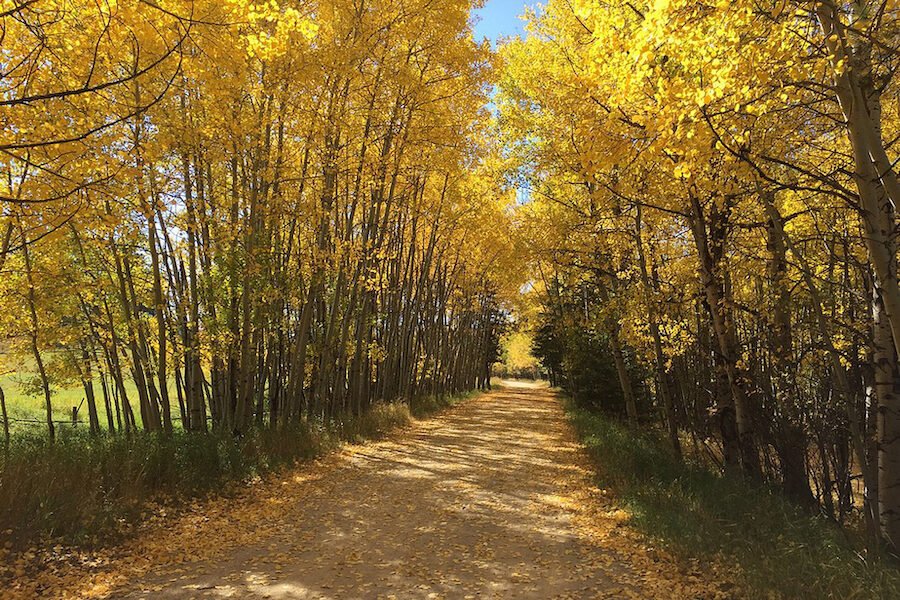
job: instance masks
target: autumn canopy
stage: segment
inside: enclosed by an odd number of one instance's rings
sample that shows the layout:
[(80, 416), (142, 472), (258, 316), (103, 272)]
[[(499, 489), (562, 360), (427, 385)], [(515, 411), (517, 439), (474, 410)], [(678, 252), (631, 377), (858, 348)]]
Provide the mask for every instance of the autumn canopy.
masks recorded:
[[(635, 427), (662, 429), (674, 452), (689, 452), (751, 482), (776, 484), (795, 503), (842, 521), (860, 515), (872, 546), (900, 546), (900, 282), (898, 278), (898, 180), (900, 11), (898, 2), (619, 1), (553, 0), (527, 13), (527, 35), (497, 44), (473, 38), (469, 0), (119, 0), (8, 0), (0, 11), (0, 391), (6, 440), (29, 427), (54, 440), (74, 408), (54, 401), (62, 390), (77, 389), (90, 435), (179, 434), (246, 436), (252, 432), (345, 421), (386, 402), (442, 397), (488, 386), (503, 340), (514, 340), (531, 373), (544, 372), (580, 404), (622, 415)], [(14, 397), (40, 401), (40, 412), (21, 411)]]

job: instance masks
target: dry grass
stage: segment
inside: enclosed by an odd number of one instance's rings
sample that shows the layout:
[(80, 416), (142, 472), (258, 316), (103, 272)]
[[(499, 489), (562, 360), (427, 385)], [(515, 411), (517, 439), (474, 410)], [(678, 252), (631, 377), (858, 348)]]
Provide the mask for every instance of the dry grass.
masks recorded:
[(175, 504), (214, 491), (221, 490), (230, 482), (240, 482), (327, 453), (347, 441), (357, 443), (380, 437), (411, 422), (413, 412), (421, 418), (453, 403), (453, 399), (415, 401), (413, 410), (404, 402), (377, 403), (360, 416), (335, 419), (328, 423), (305, 423), (283, 428), (254, 428), (241, 438), (218, 434), (198, 435), (176, 430), (171, 436), (142, 432), (131, 436), (89, 435), (85, 429), (62, 429), (55, 444), (50, 443), (43, 432), (17, 432), (9, 446), (0, 450), (0, 550), (8, 542), (17, 547), (51, 539), (90, 546), (127, 532), (149, 502)]

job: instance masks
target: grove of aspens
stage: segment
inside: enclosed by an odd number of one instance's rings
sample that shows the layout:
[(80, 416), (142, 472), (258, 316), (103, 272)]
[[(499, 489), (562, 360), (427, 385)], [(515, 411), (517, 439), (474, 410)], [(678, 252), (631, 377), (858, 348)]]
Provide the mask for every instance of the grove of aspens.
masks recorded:
[(748, 0), (177, 0), (2, 0), (0, 18), (0, 598), (900, 598), (900, 101), (900, 1)]

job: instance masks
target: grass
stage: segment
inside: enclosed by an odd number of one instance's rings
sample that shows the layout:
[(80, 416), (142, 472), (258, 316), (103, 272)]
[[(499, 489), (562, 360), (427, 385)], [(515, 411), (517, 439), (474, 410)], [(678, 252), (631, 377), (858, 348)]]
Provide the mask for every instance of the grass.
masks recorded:
[(247, 481), (261, 475), (332, 451), (347, 441), (356, 443), (379, 438), (399, 427), (409, 424), (413, 414), (421, 418), (456, 403), (462, 398), (422, 398), (409, 405), (401, 402), (377, 403), (359, 417), (339, 419), (329, 423), (304, 423), (280, 429), (259, 428), (248, 431), (241, 439), (219, 434), (199, 435), (177, 430), (171, 436), (142, 432), (129, 437), (106, 435), (91, 437), (85, 429), (62, 428), (55, 444), (50, 443), (43, 432), (18, 432), (4, 451), (0, 446), (0, 547), (7, 542), (15, 547), (60, 542), (87, 546), (106, 542), (127, 532), (151, 502), (172, 505), (225, 488), (228, 483)]
[[(21, 433), (39, 433), (46, 432), (44, 399), (41, 391), (36, 389), (30, 393), (26, 390), (34, 387), (33, 380), (36, 374), (23, 370), (18, 373), (10, 373), (0, 376), (0, 384), (5, 394), (11, 431), (14, 436)], [(54, 384), (52, 398), (52, 415), (58, 429), (84, 429), (88, 427), (88, 408), (82, 402), (85, 396), (83, 388), (79, 383), (65, 387)], [(415, 416), (424, 415), (444, 407), (446, 400), (438, 400), (432, 396), (425, 396), (413, 402), (410, 408)], [(128, 399), (140, 427), (140, 414), (139, 397), (136, 385), (131, 378), (125, 378), (124, 385)], [(100, 378), (95, 378), (94, 387), (99, 420), (101, 429), (107, 429), (107, 419)], [(170, 410), (175, 428), (181, 425), (174, 379), (169, 381)], [(72, 406), (80, 406), (77, 425), (72, 424)]]
[(676, 554), (684, 557), (719, 558), (726, 564), (739, 564), (738, 575), (751, 598), (825, 598), (900, 599), (900, 572), (895, 566), (880, 559), (865, 560), (837, 526), (819, 517), (805, 514), (772, 489), (754, 487), (736, 477), (724, 477), (702, 463), (681, 461), (656, 436), (638, 433), (608, 417), (568, 405), (567, 412), (594, 462), (599, 485), (610, 490), (628, 506), (632, 515), (631, 523), (642, 533), (662, 543)]
[(465, 392), (452, 396), (439, 396), (433, 395), (421, 396), (415, 399), (410, 402), (410, 411), (413, 417), (420, 419), (453, 406), (463, 401), (480, 395), (482, 392), (474, 389), (473, 391)]
[[(43, 393), (33, 385), (34, 374), (26, 371), (0, 375), (0, 385), (5, 395), (11, 433), (44, 431), (46, 418)], [(88, 428), (88, 410), (83, 387), (79, 384), (63, 386), (52, 384), (52, 417), (59, 428)], [(107, 419), (100, 378), (96, 378), (93, 383), (99, 421), (101, 429), (107, 429)], [(124, 385), (129, 402), (135, 415), (139, 419), (139, 398), (136, 385), (131, 378), (125, 378)], [(178, 405), (174, 379), (169, 384), (171, 411), (175, 423), (179, 423)], [(72, 425), (72, 406), (79, 406), (77, 425)]]

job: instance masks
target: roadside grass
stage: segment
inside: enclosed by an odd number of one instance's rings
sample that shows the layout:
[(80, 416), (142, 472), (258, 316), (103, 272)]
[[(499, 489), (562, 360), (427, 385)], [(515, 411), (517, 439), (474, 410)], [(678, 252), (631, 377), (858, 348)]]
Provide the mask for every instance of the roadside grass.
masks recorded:
[(7, 448), (0, 447), (0, 558), (12, 548), (61, 543), (88, 546), (107, 543), (125, 534), (141, 521), (151, 504), (177, 508), (178, 504), (212, 492), (227, 491), (230, 483), (237, 484), (333, 451), (345, 442), (359, 443), (381, 437), (411, 422), (413, 414), (420, 419), (458, 402), (462, 397), (439, 399), (422, 399), (413, 403), (414, 410), (405, 402), (377, 403), (360, 416), (337, 419), (328, 423), (304, 423), (280, 428), (252, 428), (241, 438), (223, 434), (196, 435), (177, 429), (170, 437), (157, 433), (139, 432), (130, 436), (89, 435), (86, 428), (61, 428), (56, 443), (50, 443), (44, 432), (16, 432)]
[(421, 396), (410, 401), (409, 407), (411, 414), (414, 418), (421, 419), (433, 414), (450, 408), (466, 400), (479, 396), (484, 392), (477, 390), (473, 390), (455, 395), (431, 395)]
[(678, 459), (662, 440), (651, 435), (638, 433), (611, 418), (575, 407), (567, 400), (567, 412), (596, 467), (598, 485), (610, 490), (627, 505), (632, 516), (630, 522), (638, 531), (661, 543), (679, 556), (720, 559), (723, 564), (737, 565), (736, 572), (751, 598), (848, 599), (900, 599), (900, 572), (895, 565), (879, 558), (866, 560), (837, 526), (820, 517), (805, 514), (774, 490), (752, 486), (736, 477), (721, 476), (707, 465)]

